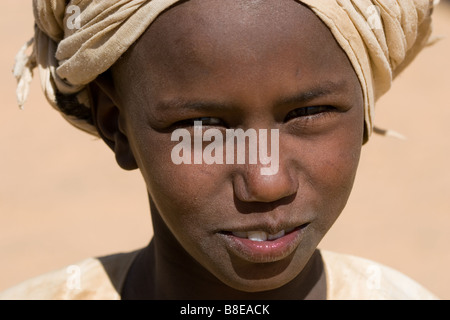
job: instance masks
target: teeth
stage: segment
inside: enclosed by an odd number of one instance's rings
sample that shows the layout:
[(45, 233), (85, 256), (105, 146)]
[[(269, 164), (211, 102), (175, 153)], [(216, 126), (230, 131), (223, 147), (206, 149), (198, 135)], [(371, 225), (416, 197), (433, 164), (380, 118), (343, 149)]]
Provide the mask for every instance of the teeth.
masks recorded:
[(233, 232), (232, 234), (237, 237), (242, 238), (247, 238), (247, 232)]
[(249, 240), (256, 241), (266, 241), (268, 237), (266, 233), (262, 231), (250, 231), (249, 233), (248, 231), (248, 236), (247, 236)]
[(285, 231), (283, 230), (281, 230), (281, 231), (273, 235), (269, 234), (268, 236), (268, 240), (273, 240), (283, 237), (285, 235)]
[(290, 229), (290, 231), (286, 230), (282, 230), (279, 232), (275, 234), (269, 234), (263, 231), (259, 231), (239, 232), (232, 232), (233, 235), (240, 238), (248, 238), (249, 240), (256, 241), (260, 241), (275, 240), (282, 237), (287, 233), (288, 233), (294, 229)]

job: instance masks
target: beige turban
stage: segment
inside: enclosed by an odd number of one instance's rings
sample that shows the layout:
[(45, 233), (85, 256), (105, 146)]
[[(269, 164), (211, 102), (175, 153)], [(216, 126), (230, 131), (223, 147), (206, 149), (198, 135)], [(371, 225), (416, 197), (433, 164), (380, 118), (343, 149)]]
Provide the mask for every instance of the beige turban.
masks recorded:
[[(33, 6), (36, 23), (34, 40), (29, 41), (22, 49), (16, 58), (14, 73), (18, 81), (17, 93), (19, 106), (23, 106), (27, 96), (33, 68), (38, 67), (44, 92), (50, 104), (60, 112), (73, 125), (94, 135), (98, 134), (92, 120), (86, 86), (100, 74), (109, 69), (117, 60), (144, 32), (160, 13), (180, 0), (33, 0)], [(358, 76), (364, 93), (366, 133), (369, 137), (373, 130), (374, 106), (377, 99), (389, 90), (393, 79), (410, 63), (423, 47), (427, 45), (431, 32), (431, 14), (433, 6), (433, 0), (305, 0), (299, 1), (310, 7), (321, 20), (328, 26), (337, 41), (346, 53)], [(25, 54), (30, 46), (34, 49), (30, 55)]]

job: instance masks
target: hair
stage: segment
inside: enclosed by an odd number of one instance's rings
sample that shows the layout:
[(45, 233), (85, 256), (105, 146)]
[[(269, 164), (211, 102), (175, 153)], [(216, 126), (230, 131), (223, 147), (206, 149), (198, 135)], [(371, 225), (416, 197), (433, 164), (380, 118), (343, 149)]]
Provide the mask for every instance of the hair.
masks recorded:
[(69, 95), (60, 93), (58, 90), (55, 94), (58, 108), (64, 114), (71, 117), (75, 117), (78, 119), (88, 123), (93, 126), (94, 124), (92, 113), (92, 110), (79, 102), (76, 94), (71, 94)]

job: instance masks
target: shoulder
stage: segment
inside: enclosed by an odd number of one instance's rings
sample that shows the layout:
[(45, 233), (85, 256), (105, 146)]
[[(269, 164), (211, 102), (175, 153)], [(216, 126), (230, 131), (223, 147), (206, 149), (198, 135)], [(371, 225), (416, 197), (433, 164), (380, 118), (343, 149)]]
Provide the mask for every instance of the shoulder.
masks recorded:
[(438, 298), (421, 285), (405, 275), (389, 267), (367, 259), (344, 254), (321, 250), (324, 263), (327, 280), (327, 291), (328, 299), (333, 300), (345, 300), (349, 299), (366, 300), (384, 299), (385, 300), (423, 300), (436, 299)]
[(0, 300), (116, 300), (120, 299), (120, 293), (122, 285), (125, 280), (128, 270), (136, 255), (140, 251), (132, 251), (134, 252), (116, 254), (97, 258), (89, 258), (61, 269), (50, 272), (28, 280), (9, 289), (0, 293)]

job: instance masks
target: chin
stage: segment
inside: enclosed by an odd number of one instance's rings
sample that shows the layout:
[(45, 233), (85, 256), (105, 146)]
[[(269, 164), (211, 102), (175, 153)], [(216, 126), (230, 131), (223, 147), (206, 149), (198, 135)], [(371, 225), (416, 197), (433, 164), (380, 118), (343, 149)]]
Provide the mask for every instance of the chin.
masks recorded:
[(295, 258), (291, 257), (282, 261), (267, 263), (262, 263), (240, 264), (232, 260), (232, 270), (227, 270), (224, 274), (222, 269), (221, 275), (217, 276), (224, 284), (236, 290), (248, 293), (255, 293), (275, 290), (288, 284), (296, 278), (302, 271), (307, 261), (304, 263), (295, 262)]

